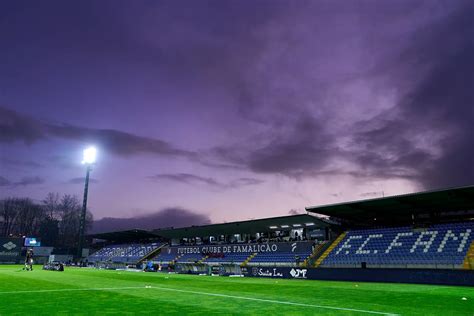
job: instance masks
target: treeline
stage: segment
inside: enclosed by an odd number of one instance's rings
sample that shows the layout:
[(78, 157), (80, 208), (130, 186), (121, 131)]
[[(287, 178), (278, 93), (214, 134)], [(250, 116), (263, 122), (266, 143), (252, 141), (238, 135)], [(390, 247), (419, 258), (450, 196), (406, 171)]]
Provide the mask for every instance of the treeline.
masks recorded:
[[(48, 193), (44, 200), (39, 203), (34, 202), (28, 198), (6, 198), (0, 201), (0, 236), (5, 237), (40, 237), (43, 246), (52, 246), (66, 248), (72, 248), (78, 246), (80, 219), (82, 206), (79, 200), (76, 196), (66, 194), (60, 197), (58, 193)], [(93, 215), (87, 210), (86, 219), (86, 229), (90, 228), (93, 221)]]

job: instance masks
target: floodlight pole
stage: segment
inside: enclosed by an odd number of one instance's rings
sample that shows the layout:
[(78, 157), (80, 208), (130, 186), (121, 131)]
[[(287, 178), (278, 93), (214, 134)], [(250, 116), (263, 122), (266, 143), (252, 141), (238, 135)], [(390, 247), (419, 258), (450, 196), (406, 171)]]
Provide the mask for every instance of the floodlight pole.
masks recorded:
[(85, 226), (87, 206), (88, 191), (89, 181), (89, 177), (91, 169), (91, 164), (87, 164), (85, 183), (84, 190), (83, 203), (81, 215), (80, 219), (79, 234), (79, 243), (77, 251), (77, 256), (79, 259), (82, 258), (82, 252), (84, 243), (85, 233)]

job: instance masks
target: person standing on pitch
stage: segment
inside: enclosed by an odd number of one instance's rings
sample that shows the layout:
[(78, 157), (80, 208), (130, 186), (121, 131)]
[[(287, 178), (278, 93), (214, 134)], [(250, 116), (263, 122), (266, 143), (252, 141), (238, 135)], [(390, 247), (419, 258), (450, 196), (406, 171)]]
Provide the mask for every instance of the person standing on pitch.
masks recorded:
[(28, 249), (26, 253), (25, 260), (25, 265), (24, 269), (28, 271), (28, 270), (31, 271), (33, 270), (33, 251), (32, 249)]

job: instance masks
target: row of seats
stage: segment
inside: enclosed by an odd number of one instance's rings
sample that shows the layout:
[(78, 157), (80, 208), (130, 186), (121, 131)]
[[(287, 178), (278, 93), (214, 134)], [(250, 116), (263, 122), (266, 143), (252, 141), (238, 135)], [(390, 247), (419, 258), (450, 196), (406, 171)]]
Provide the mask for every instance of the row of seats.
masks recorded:
[[(241, 264), (254, 254), (250, 252), (245, 252), (243, 253), (231, 253), (223, 255), (220, 257), (207, 257), (201, 254), (186, 254), (179, 256), (172, 254), (163, 253), (152, 259), (156, 262), (167, 263), (175, 260), (179, 263), (192, 263), (200, 261), (207, 263), (228, 263)], [(303, 262), (312, 253), (308, 251), (308, 252), (295, 253), (289, 252), (263, 253), (259, 253), (252, 257), (249, 263), (290, 263)]]
[(88, 257), (89, 262), (103, 262), (110, 261), (114, 262), (133, 263), (137, 261), (144, 256), (162, 245), (159, 243), (152, 243), (148, 244), (132, 244), (110, 245), (103, 248)]
[(204, 258), (203, 255), (199, 254), (185, 254), (179, 257), (178, 256), (177, 262), (180, 263), (194, 263), (203, 259)]
[(295, 253), (287, 252), (289, 253), (260, 253), (250, 260), (250, 263), (274, 263), (272, 262), (279, 263), (299, 263), (303, 262), (306, 258), (310, 256), (311, 252)]
[(174, 254), (170, 254), (161, 252), (157, 257), (153, 258), (154, 261), (161, 263), (167, 263), (173, 261), (176, 257), (176, 255)]
[(245, 252), (243, 253), (232, 253), (226, 254), (221, 258), (215, 258), (211, 257), (206, 259), (205, 262), (212, 263), (231, 263), (240, 264), (244, 262), (248, 258), (253, 254), (249, 252)]
[(474, 222), (441, 224), (426, 228), (419, 228), (403, 227), (379, 229), (357, 230), (348, 232), (344, 238), (323, 261), (321, 266), (325, 267), (351, 265), (360, 265), (364, 262), (370, 265), (398, 265), (403, 266), (424, 265), (451, 265), (456, 268), (461, 266), (469, 248), (474, 239)]

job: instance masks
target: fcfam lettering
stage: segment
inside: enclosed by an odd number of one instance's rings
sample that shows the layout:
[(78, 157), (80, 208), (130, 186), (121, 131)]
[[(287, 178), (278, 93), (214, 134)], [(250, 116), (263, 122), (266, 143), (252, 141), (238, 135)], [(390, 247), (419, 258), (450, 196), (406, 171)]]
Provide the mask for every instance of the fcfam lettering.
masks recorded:
[[(372, 234), (365, 237), (361, 235), (357, 235), (349, 236), (341, 246), (336, 251), (335, 255), (339, 255), (341, 253), (347, 255), (351, 253), (354, 248), (351, 243), (356, 240), (365, 239), (359, 247), (355, 250), (355, 254), (375, 254), (380, 253), (389, 254), (394, 249), (398, 247), (406, 246), (406, 240), (404, 245), (404, 239), (413, 236), (418, 233), (412, 232), (401, 232), (396, 235), (388, 246), (384, 249), (373, 249), (371, 250), (365, 249), (370, 240), (381, 238), (383, 238), (383, 234)], [(448, 241), (453, 241), (458, 243), (457, 251), (462, 252), (466, 246), (466, 243), (471, 233), (471, 229), (467, 229), (463, 232), (457, 234), (450, 230), (445, 233), (443, 238), (435, 251), (439, 253), (443, 252), (444, 246)], [(435, 230), (428, 230), (420, 233), (415, 242), (411, 245), (410, 252), (413, 253), (419, 248), (426, 254), (433, 245), (434, 239), (438, 236), (439, 232)]]

